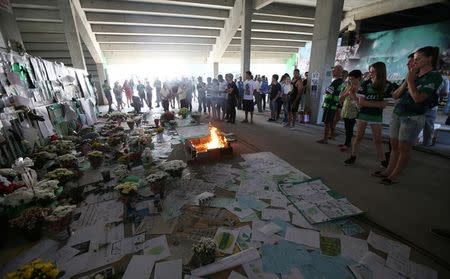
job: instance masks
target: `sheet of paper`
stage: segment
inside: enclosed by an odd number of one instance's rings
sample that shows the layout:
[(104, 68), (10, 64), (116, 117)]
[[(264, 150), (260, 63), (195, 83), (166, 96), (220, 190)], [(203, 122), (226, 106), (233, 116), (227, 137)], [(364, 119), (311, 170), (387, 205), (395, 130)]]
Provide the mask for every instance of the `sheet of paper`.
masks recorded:
[(249, 262), (253, 261), (260, 258), (260, 254), (256, 248), (251, 248), (240, 252), (218, 260), (211, 264), (204, 266), (198, 268), (191, 271), (191, 274), (197, 276), (204, 276), (235, 267), (243, 264)]
[(58, 267), (60, 267), (62, 266), (80, 252), (80, 251), (76, 249), (69, 246), (64, 246), (58, 250), (55, 254), (54, 256), (54, 260)]
[(145, 216), (141, 222), (136, 228), (134, 234), (137, 234), (145, 232), (151, 235), (155, 235), (172, 234), (173, 231), (177, 223), (178, 219), (179, 218), (175, 218), (167, 221), (164, 221), (163, 217), (159, 216)]
[(241, 274), (234, 271), (232, 271), (228, 277), (228, 279), (247, 279), (247, 277), (246, 277)]
[(386, 260), (386, 266), (402, 274), (403, 275), (407, 276), (410, 274), (411, 270), (411, 264), (410, 260), (401, 256), (393, 256), (389, 253)]
[(246, 274), (249, 279), (279, 279), (279, 277), (274, 273), (265, 272), (264, 273), (261, 259), (257, 259), (257, 260), (246, 263), (242, 265)]
[(269, 223), (260, 228), (258, 230), (264, 234), (264, 235), (269, 236), (276, 233), (280, 232), (282, 229), (281, 227), (273, 223)]
[(295, 215), (294, 213), (292, 216), (292, 220), (291, 223), (296, 226), (307, 229), (315, 229), (306, 219), (302, 214), (297, 211)]
[(253, 209), (259, 211), (269, 206), (270, 205), (258, 199), (253, 196), (237, 196), (236, 198), (237, 202), (241, 208), (246, 209)]
[(143, 245), (143, 247), (144, 255), (153, 256), (155, 261), (161, 260), (166, 258), (170, 256), (171, 255), (165, 234), (161, 236), (157, 237), (146, 241)]
[(394, 279), (406, 278), (407, 277), (403, 276), (399, 273), (385, 266), (386, 260), (382, 258), (376, 254), (371, 252), (369, 252), (361, 259), (360, 263), (364, 265), (369, 269), (371, 270), (373, 274), (373, 278)]
[(139, 255), (134, 255), (131, 259), (123, 276), (122, 279), (146, 279), (150, 278), (155, 262), (153, 256)]
[(340, 236), (341, 242), (341, 254), (343, 257), (351, 259), (357, 262), (359, 262), (368, 251), (368, 246), (366, 241), (364, 240), (352, 237), (342, 235)]
[(251, 230), (250, 226), (247, 225), (242, 227), (235, 229), (239, 231), (239, 233), (236, 243), (239, 247), (241, 251), (244, 250), (248, 249), (250, 247), (252, 228)]
[(368, 243), (375, 248), (388, 254), (393, 253), (394, 253), (403, 257), (404, 258), (409, 259), (410, 252), (411, 248), (408, 246), (399, 242), (392, 240), (371, 231), (367, 240)]
[(249, 208), (245, 209), (241, 207), (240, 206), (238, 203), (235, 203), (231, 205), (226, 207), (227, 210), (234, 214), (239, 218), (244, 218), (254, 213), (254, 211), (253, 210)]
[(219, 227), (214, 237), (214, 241), (216, 242), (217, 246), (217, 250), (223, 253), (228, 254), (232, 254), (233, 252), (236, 241), (239, 235), (239, 231), (235, 230), (231, 230), (221, 227)]
[(357, 263), (348, 266), (351, 271), (355, 277), (357, 279), (374, 279), (372, 271), (364, 265)]
[(271, 199), (271, 204), (269, 204), (273, 207), (283, 208), (287, 208), (288, 204), (288, 200), (283, 196), (281, 197)]
[(266, 208), (262, 210), (261, 219), (266, 220), (271, 220), (277, 218), (278, 218), (285, 221), (290, 221), (289, 211), (288, 210), (276, 209)]
[(409, 277), (412, 279), (437, 279), (438, 277), (438, 272), (435, 270), (426, 266), (417, 263), (411, 262), (410, 267), (410, 272)]
[(165, 279), (169, 278), (174, 279), (182, 279), (182, 260), (180, 259), (178, 260), (177, 260), (162, 262), (156, 264), (155, 267), (154, 279)]
[(303, 275), (302, 274), (299, 270), (298, 268), (293, 268), (292, 270), (291, 268), (291, 273), (287, 275), (283, 274), (281, 275), (282, 279), (304, 279)]
[(320, 233), (314, 230), (302, 229), (288, 227), (286, 233), (286, 237), (285, 235), (286, 240), (305, 245), (315, 248), (319, 249), (320, 247)]

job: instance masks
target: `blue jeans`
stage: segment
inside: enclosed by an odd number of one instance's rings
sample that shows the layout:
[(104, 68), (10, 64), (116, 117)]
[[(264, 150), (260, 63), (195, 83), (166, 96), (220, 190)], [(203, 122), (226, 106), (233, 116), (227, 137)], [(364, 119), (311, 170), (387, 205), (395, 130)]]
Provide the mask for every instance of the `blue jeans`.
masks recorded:
[(423, 145), (428, 146), (432, 145), (432, 143), (434, 132), (434, 124), (436, 119), (437, 113), (437, 105), (436, 107), (429, 109), (425, 114), (425, 122), (423, 130)]

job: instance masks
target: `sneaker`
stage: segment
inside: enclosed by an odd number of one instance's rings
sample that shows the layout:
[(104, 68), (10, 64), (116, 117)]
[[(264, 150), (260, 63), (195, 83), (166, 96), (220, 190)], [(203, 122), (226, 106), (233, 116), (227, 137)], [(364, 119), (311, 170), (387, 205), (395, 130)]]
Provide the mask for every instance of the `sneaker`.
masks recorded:
[(240, 122), (242, 123), (248, 123), (248, 121), (249, 120), (245, 119)]
[(354, 156), (352, 155), (351, 157), (344, 161), (344, 164), (348, 165), (352, 165), (354, 164), (356, 160), (356, 156)]
[(389, 163), (385, 160), (381, 161), (380, 163), (383, 168), (387, 168)]

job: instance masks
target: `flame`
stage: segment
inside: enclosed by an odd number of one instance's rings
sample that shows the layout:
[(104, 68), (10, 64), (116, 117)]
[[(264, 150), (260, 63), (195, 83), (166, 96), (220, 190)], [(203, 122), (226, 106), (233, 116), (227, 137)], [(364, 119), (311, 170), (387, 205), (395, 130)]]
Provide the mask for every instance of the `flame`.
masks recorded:
[(210, 126), (209, 128), (210, 134), (209, 136), (201, 139), (191, 141), (192, 144), (198, 152), (205, 152), (208, 150), (221, 148), (225, 148), (227, 145), (227, 141), (226, 139), (220, 132), (216, 127)]

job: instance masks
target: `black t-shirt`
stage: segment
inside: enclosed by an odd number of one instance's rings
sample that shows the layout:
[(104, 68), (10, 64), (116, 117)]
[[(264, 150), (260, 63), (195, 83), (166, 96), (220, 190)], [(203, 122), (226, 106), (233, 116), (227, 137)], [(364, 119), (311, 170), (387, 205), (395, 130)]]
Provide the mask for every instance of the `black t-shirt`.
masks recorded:
[(232, 89), (230, 93), (228, 93), (228, 102), (232, 103), (236, 102), (236, 97), (238, 96), (239, 92), (239, 91), (235, 82), (230, 82), (232, 83), (228, 83), (227, 88), (228, 89)]
[(281, 86), (279, 83), (274, 84), (276, 85), (272, 84), (270, 86), (270, 100), (272, 100), (277, 96), (280, 91), (282, 91)]

